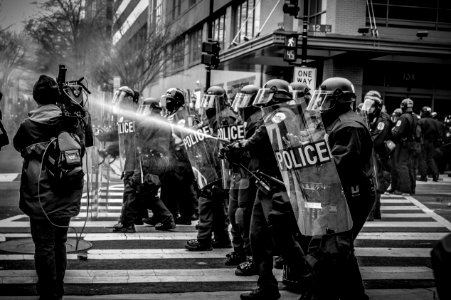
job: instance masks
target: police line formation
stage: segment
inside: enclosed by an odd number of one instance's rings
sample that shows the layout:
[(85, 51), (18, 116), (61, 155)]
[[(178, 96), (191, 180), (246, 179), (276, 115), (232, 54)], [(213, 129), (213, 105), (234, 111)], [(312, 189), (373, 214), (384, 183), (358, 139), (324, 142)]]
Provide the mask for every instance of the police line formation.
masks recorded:
[[(327, 78), (313, 93), (306, 85), (276, 79), (269, 80), (262, 88), (252, 85), (243, 86), (232, 101), (222, 87), (212, 85), (196, 105), (191, 105), (182, 89), (171, 88), (159, 98), (146, 98), (140, 101), (138, 93), (125, 85), (116, 91), (110, 109), (114, 126), (92, 132), (89, 115), (83, 104), (83, 95), (73, 87), (77, 84), (42, 75), (34, 86), (33, 95), (39, 106), (21, 126), (14, 138), (14, 146), (25, 157), (21, 183), (20, 207), (30, 217), (31, 231), (36, 248), (35, 265), (38, 276), (38, 292), (44, 300), (62, 298), (66, 258), (64, 249), (70, 218), (79, 213), (83, 184), (82, 158), (86, 147), (101, 143), (107, 146), (97, 152), (101, 158), (119, 162), (124, 187), (122, 208), (118, 222), (113, 228), (114, 232), (135, 233), (135, 224), (150, 224), (157, 230), (172, 230), (179, 224), (188, 224), (197, 219), (197, 238), (186, 242), (185, 248), (190, 251), (208, 251), (214, 248), (233, 248), (232, 252), (226, 255), (225, 265), (236, 266), (236, 276), (258, 275), (257, 287), (250, 292), (241, 294), (241, 299), (280, 299), (277, 281), (273, 274), (273, 256), (277, 254), (276, 264), (284, 266), (284, 278), (300, 287), (302, 299), (368, 299), (354, 252), (354, 241), (367, 220), (380, 219), (380, 196), (390, 187), (394, 194), (415, 194), (416, 161), (420, 136), (417, 129), (420, 122), (412, 112), (413, 100), (405, 99), (391, 117), (383, 109), (383, 101), (379, 92), (371, 91), (366, 94), (362, 105), (354, 111), (356, 96), (352, 82), (342, 77)], [(435, 181), (439, 175), (428, 160)], [(430, 108), (423, 108), (424, 117), (431, 113)], [(437, 135), (431, 146), (439, 141)]]

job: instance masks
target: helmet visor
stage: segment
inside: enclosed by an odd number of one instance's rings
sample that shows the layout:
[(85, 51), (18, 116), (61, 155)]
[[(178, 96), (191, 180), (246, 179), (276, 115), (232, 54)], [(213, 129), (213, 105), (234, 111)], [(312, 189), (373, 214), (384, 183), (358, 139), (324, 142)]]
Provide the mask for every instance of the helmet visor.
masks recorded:
[(244, 108), (249, 106), (252, 103), (250, 103), (252, 96), (252, 95), (242, 93), (238, 93), (235, 97), (232, 104), (232, 108), (235, 112), (236, 111), (240, 108)]
[(375, 105), (375, 101), (367, 98), (364, 102), (362, 108), (362, 112), (367, 113), (365, 114), (370, 114), (374, 112), (375, 108), (374, 103)]
[(315, 90), (311, 99), (308, 105), (307, 110), (315, 110), (322, 111), (327, 110), (331, 108), (332, 93), (327, 91)]
[(254, 106), (260, 106), (265, 105), (271, 101), (274, 95), (274, 90), (266, 88), (260, 88), (257, 94), (253, 103)]
[(140, 115), (149, 115), (151, 111), (151, 108), (149, 104), (141, 104), (138, 109), (137, 114)]
[(200, 107), (206, 109), (216, 108), (215, 105), (215, 103), (216, 95), (211, 95), (205, 94), (202, 99)]

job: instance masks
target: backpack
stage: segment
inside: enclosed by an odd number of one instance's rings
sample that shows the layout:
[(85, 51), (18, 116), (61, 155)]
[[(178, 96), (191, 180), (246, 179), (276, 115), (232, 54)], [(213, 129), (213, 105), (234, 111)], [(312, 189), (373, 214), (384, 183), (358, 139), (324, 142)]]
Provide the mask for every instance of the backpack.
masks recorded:
[(79, 137), (77, 135), (63, 131), (57, 136), (59, 137), (53, 139), (50, 144), (47, 152), (48, 154), (45, 159), (45, 163), (53, 188), (57, 190), (60, 189), (64, 191), (71, 191), (83, 188), (83, 182), (84, 174), (83, 170), (82, 157), (84, 153), (82, 144)]

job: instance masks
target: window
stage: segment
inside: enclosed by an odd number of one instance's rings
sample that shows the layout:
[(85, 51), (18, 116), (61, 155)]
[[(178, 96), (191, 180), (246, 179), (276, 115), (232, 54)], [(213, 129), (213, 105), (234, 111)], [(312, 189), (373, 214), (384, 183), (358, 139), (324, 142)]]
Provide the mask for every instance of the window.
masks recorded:
[(196, 2), (198, 0), (189, 0), (189, 7), (193, 6)]
[(257, 15), (259, 10), (255, 10), (256, 3), (260, 0), (246, 0), (236, 7), (235, 11), (234, 20), (235, 27), (234, 30), (236, 37), (234, 41), (238, 43), (243, 41), (243, 37), (254, 37), (257, 32), (259, 28), (258, 20), (261, 18)]
[[(450, 1), (444, 1), (402, 0), (373, 0), (373, 6), (376, 19), (377, 25), (381, 26), (394, 27), (417, 28), (423, 28), (439, 30), (451, 30), (451, 6)], [(369, 25), (369, 20), (366, 21)], [(367, 19), (368, 17), (368, 10), (367, 12)]]
[(215, 19), (212, 23), (213, 39), (214, 40), (219, 41), (221, 49), (224, 49), (225, 29), (225, 12), (224, 14)]
[(172, 54), (173, 60), (173, 69), (176, 70), (184, 67), (185, 49), (185, 40), (183, 35), (182, 37), (178, 38), (173, 44)]
[[(309, 0), (309, 23), (312, 24), (325, 24), (326, 22), (326, 17), (325, 13), (326, 5), (326, 1), (324, 0)], [(301, 6), (301, 10), (303, 9)]]
[(172, 0), (172, 5), (173, 3), (172, 10), (172, 19), (176, 19), (181, 13), (181, 0)]
[(189, 63), (192, 64), (197, 62), (200, 61), (201, 57), (202, 39), (202, 27), (194, 31), (189, 34)]
[(155, 20), (156, 32), (162, 32), (163, 28), (163, 0), (156, 0), (155, 16)]

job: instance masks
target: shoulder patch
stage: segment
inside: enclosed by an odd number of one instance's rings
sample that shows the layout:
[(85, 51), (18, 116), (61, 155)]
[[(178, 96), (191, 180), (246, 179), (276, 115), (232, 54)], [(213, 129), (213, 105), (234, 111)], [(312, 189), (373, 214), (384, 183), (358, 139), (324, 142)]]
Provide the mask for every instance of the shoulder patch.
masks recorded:
[(381, 131), (384, 129), (385, 125), (383, 122), (379, 122), (377, 126), (377, 129)]
[(397, 128), (398, 127), (401, 125), (402, 121), (400, 120), (398, 120), (396, 124)]

